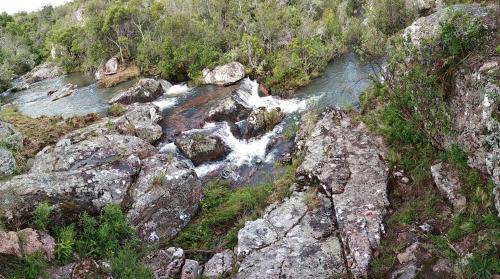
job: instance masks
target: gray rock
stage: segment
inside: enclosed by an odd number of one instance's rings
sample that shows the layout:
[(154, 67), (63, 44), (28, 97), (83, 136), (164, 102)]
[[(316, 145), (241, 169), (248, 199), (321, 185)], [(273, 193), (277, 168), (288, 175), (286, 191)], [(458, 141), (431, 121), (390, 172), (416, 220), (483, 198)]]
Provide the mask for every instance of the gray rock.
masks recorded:
[(234, 83), (244, 78), (245, 76), (245, 67), (241, 63), (237, 62), (232, 62), (225, 65), (219, 66), (212, 70), (206, 69), (203, 70), (203, 82), (206, 84), (213, 84), (223, 86), (229, 85)]
[(102, 79), (105, 75), (112, 75), (117, 73), (118, 71), (119, 62), (117, 57), (112, 57), (105, 63), (100, 65), (98, 69), (95, 73), (95, 79), (98, 80)]
[(160, 250), (156, 251), (149, 255), (145, 257), (143, 261), (146, 266), (152, 270), (155, 277), (155, 279), (163, 279), (178, 278), (181, 273), (185, 258), (183, 250), (179, 248), (171, 247), (166, 250)]
[(195, 279), (200, 277), (201, 273), (201, 268), (198, 262), (194, 260), (186, 259), (183, 266), (181, 274), (181, 279)]
[(67, 84), (55, 92), (49, 92), (50, 97), (51, 95), (51, 100), (54, 101), (58, 100), (62, 98), (67, 97), (71, 95), (75, 92), (75, 88), (78, 86), (71, 84)]
[(56, 77), (62, 75), (63, 73), (62, 69), (57, 66), (57, 65), (50, 63), (44, 63), (34, 68), (28, 73), (26, 74), (22, 77), (24, 81), (28, 84), (32, 84), (43, 80)]
[(34, 172), (13, 177), (9, 180), (0, 183), (0, 213), (11, 227), (19, 226), (25, 224), (29, 219), (35, 207), (39, 202), (46, 201), (55, 206), (52, 216), (55, 221), (63, 219), (69, 221), (75, 220), (82, 211), (96, 213), (108, 203), (120, 204), (124, 201), (128, 189), (140, 171), (140, 159), (134, 155), (124, 158), (89, 168), (81, 168), (65, 171), (60, 168), (54, 172)]
[(220, 122), (224, 121), (237, 122), (247, 118), (251, 111), (251, 109), (246, 107), (241, 104), (236, 100), (234, 95), (226, 97), (222, 100), (213, 108), (207, 113), (207, 120), (211, 122)]
[(442, 195), (446, 197), (453, 206), (455, 210), (459, 211), (466, 207), (466, 197), (462, 194), (460, 192), (461, 185), (458, 172), (452, 167), (448, 164), (443, 162), (431, 166), (431, 171), (434, 182)]
[(191, 219), (197, 210), (203, 194), (201, 182), (188, 161), (180, 159), (169, 154), (159, 154), (143, 160), (142, 168), (136, 183), (130, 192), (133, 201), (127, 216), (129, 220), (138, 230), (139, 238), (145, 242), (154, 243), (161, 239), (168, 240), (174, 237)]
[(263, 218), (255, 221), (247, 222), (244, 228), (238, 232), (238, 257), (242, 258), (236, 278), (340, 278), (347, 275), (347, 271), (344, 265), (343, 253), (341, 244), (334, 234), (334, 227), (335, 219), (331, 203), (326, 197), (318, 197), (322, 205), (318, 208), (309, 210), (306, 203), (305, 194), (296, 192), (287, 200), (279, 205), (268, 207)]
[(300, 186), (318, 185), (331, 197), (340, 234), (351, 273), (356, 278), (366, 277), (373, 251), (379, 246), (381, 237), (384, 232), (383, 218), (387, 212), (386, 208), (389, 203), (387, 197), (387, 175), (384, 160), (385, 150), (381, 138), (370, 134), (362, 123), (354, 125), (346, 113), (334, 110), (328, 113), (319, 121), (305, 144), (305, 160), (297, 170), (296, 178)]
[(127, 105), (138, 102), (139, 103), (151, 102), (163, 95), (164, 91), (162, 86), (160, 82), (156, 80), (152, 79), (141, 79), (135, 86), (114, 96), (109, 102), (109, 104), (117, 103), (121, 103)]
[(406, 6), (411, 9), (418, 13), (420, 15), (424, 15), (430, 12), (435, 8), (436, 8), (436, 1), (434, 0), (406, 0)]
[(242, 134), (245, 139), (249, 139), (255, 137), (261, 136), (272, 129), (283, 120), (284, 115), (279, 108), (275, 108), (269, 111), (263, 107), (255, 110), (249, 115), (247, 121), (246, 126)]
[(178, 136), (175, 140), (175, 144), (182, 153), (193, 162), (194, 165), (200, 165), (206, 162), (211, 161), (222, 159), (229, 151), (229, 149), (219, 137), (214, 135), (208, 135), (202, 132), (198, 132), (185, 132)]
[(162, 135), (162, 128), (158, 123), (161, 119), (158, 107), (150, 103), (143, 104), (139, 103), (135, 103), (127, 107), (127, 110), (124, 115), (113, 121), (117, 131), (122, 134), (127, 135), (132, 135), (142, 139), (150, 143), (156, 142)]
[(122, 162), (120, 161), (134, 154), (140, 158), (148, 157), (157, 152), (153, 146), (139, 138), (132, 136), (110, 134), (87, 139), (73, 144), (66, 140), (60, 141), (54, 146), (50, 146), (45, 148), (36, 155), (31, 172), (43, 172), (62, 171), (77, 170), (83, 168), (87, 169), (97, 167), (106, 164), (118, 165)]
[(71, 275), (76, 263), (71, 263), (66, 265), (57, 267), (50, 268), (47, 272), (48, 276), (48, 278), (53, 279), (72, 279)]
[(230, 250), (225, 250), (225, 251), (215, 254), (204, 266), (203, 276), (211, 279), (215, 279), (220, 278), (224, 275), (230, 274), (231, 270), (232, 271), (234, 259), (234, 253)]
[(0, 176), (10, 175), (13, 174), (16, 169), (16, 161), (11, 151), (8, 150), (1, 147), (0, 148)]
[(453, 264), (449, 259), (441, 258), (432, 266), (432, 271), (436, 273), (444, 273), (451, 274), (453, 271)]
[(410, 264), (401, 267), (391, 273), (391, 279), (415, 279), (419, 271), (419, 270), (414, 264)]

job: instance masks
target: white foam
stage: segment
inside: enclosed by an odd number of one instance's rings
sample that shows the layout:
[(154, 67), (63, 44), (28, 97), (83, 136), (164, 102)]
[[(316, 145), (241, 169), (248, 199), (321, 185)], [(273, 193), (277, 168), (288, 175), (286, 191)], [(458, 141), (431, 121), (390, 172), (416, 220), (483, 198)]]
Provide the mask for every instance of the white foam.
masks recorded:
[(260, 97), (258, 93), (259, 84), (255, 81), (253, 81), (247, 78), (242, 81), (239, 91), (238, 89), (238, 96), (239, 100), (244, 106), (252, 108), (266, 107), (268, 109), (279, 107), (284, 113), (290, 113), (303, 111), (307, 108), (308, 100), (286, 99), (282, 99), (274, 96)]
[(172, 107), (177, 104), (177, 99), (173, 98), (165, 98), (153, 102), (153, 104), (154, 104), (159, 107), (160, 110), (164, 110), (163, 109)]
[(179, 95), (187, 93), (191, 91), (191, 87), (190, 89), (186, 84), (179, 84), (171, 86), (165, 93), (167, 95)]
[[(266, 152), (268, 144), (275, 135), (282, 132), (283, 128), (280, 124), (271, 131), (259, 138), (246, 140), (236, 138), (232, 133), (228, 124), (224, 122), (225, 123), (207, 123), (201, 130), (213, 130), (213, 134), (221, 138), (221, 139), (232, 151), (226, 156), (225, 161), (205, 164), (197, 167), (195, 171), (201, 177), (219, 168), (225, 164), (234, 166), (251, 165), (257, 160), (266, 161)], [(200, 130), (192, 130), (191, 132), (200, 131)]]
[(160, 153), (174, 153), (178, 151), (178, 150), (174, 142), (172, 142), (170, 143), (164, 144), (164, 145), (160, 147)]

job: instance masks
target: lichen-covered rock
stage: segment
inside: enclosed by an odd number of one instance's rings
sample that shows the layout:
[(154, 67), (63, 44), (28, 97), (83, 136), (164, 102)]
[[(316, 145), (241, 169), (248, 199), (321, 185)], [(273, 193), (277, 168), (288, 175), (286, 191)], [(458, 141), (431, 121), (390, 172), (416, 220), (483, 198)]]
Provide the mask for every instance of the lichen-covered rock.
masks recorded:
[(199, 165), (209, 161), (212, 161), (222, 159), (229, 151), (229, 149), (219, 137), (214, 135), (208, 135), (204, 133), (200, 132), (185, 132), (178, 136), (175, 140), (175, 144), (180, 151), (188, 158), (192, 161), (194, 165)]
[(264, 107), (255, 110), (249, 115), (247, 121), (246, 126), (243, 132), (243, 138), (248, 139), (255, 137), (261, 136), (272, 129), (283, 120), (284, 114), (282, 113), (280, 108), (274, 108), (269, 111)]
[(232, 271), (234, 259), (234, 253), (230, 250), (226, 250), (216, 254), (212, 256), (212, 257), (204, 266), (203, 276), (211, 279), (215, 279), (220, 278), (225, 275), (230, 273)]
[(181, 279), (195, 279), (200, 277), (201, 276), (201, 272), (202, 270), (198, 262), (194, 260), (186, 259), (183, 266), (181, 273)]
[(131, 190), (132, 204), (127, 216), (131, 224), (137, 227), (140, 239), (146, 242), (155, 243), (161, 239), (168, 240), (174, 237), (191, 219), (197, 210), (203, 194), (201, 182), (194, 171), (191, 164), (186, 160), (180, 159), (170, 154), (159, 154), (143, 160), (141, 171), (135, 185)]
[(241, 63), (237, 62), (232, 62), (225, 65), (219, 66), (212, 70), (206, 69), (203, 70), (203, 82), (206, 84), (213, 84), (223, 86), (229, 85), (234, 83), (244, 78), (245, 76), (245, 67)]
[(171, 247), (165, 250), (160, 250), (156, 251), (149, 255), (145, 257), (143, 261), (146, 266), (152, 270), (155, 277), (155, 279), (161, 279), (178, 278), (181, 273), (182, 269), (185, 259), (184, 251), (179, 248)]
[(10, 175), (13, 174), (16, 168), (16, 161), (11, 151), (0, 147), (0, 176)]
[(447, 163), (439, 163), (431, 166), (431, 170), (432, 176), (436, 185), (439, 190), (450, 202), (453, 206), (455, 210), (459, 211), (466, 206), (466, 197), (462, 194), (460, 192), (461, 185), (458, 172)]
[(156, 153), (156, 149), (153, 146), (141, 139), (133, 136), (110, 134), (87, 139), (73, 144), (71, 141), (65, 140), (60, 141), (54, 146), (49, 146), (45, 148), (36, 155), (31, 170), (32, 173), (39, 172), (65, 171), (87, 168), (97, 167), (104, 164), (114, 164), (119, 165), (122, 159), (126, 158), (131, 155), (135, 155), (142, 159)]
[(71, 95), (75, 92), (75, 88), (78, 86), (71, 84), (67, 84), (58, 90), (54, 92), (49, 92), (52, 101), (56, 101), (65, 97), (67, 97)]
[(42, 253), (46, 259), (50, 261), (54, 259), (55, 245), (56, 247), (55, 240), (48, 233), (34, 230), (30, 228), (27, 228), (22, 230), (17, 233), (23, 239), (20, 239), (21, 249), (24, 255), (29, 255), (33, 253), (38, 251)]
[(347, 113), (334, 110), (329, 112), (319, 121), (305, 144), (305, 160), (297, 170), (296, 179), (301, 186), (318, 185), (332, 200), (337, 222), (350, 271), (355, 278), (360, 278), (367, 275), (369, 263), (372, 257), (373, 252), (380, 244), (381, 237), (384, 232), (383, 219), (387, 211), (386, 208), (389, 203), (387, 197), (387, 177), (384, 160), (385, 149), (381, 137), (370, 134), (362, 123), (358, 124), (353, 123)]
[(56, 65), (52, 63), (44, 63), (34, 68), (28, 73), (26, 74), (22, 77), (24, 81), (28, 84), (32, 84), (43, 80), (56, 77), (62, 75), (63, 73), (62, 69)]
[[(493, 194), (500, 192), (497, 190), (500, 185), (500, 124), (499, 120), (500, 96), (500, 82), (498, 73), (500, 72), (500, 59), (497, 57), (483, 57), (480, 62), (476, 56), (473, 64), (465, 63), (463, 69), (457, 72), (454, 80), (455, 86), (448, 104), (448, 109), (450, 113), (454, 130), (458, 132), (458, 136), (452, 139), (448, 145), (457, 142), (468, 156), (468, 164), (486, 174), (490, 175), (496, 186)], [(497, 209), (500, 217), (500, 204), (497, 204)], [(467, 65), (474, 65), (472, 68)]]
[(27, 174), (16, 176), (6, 181), (0, 183), (0, 213), (11, 227), (23, 225), (28, 221), (36, 205), (45, 200), (54, 206), (52, 217), (56, 220), (64, 219), (70, 221), (75, 220), (82, 211), (96, 213), (108, 203), (121, 204), (124, 200), (128, 189), (140, 171), (140, 160), (135, 154), (128, 157), (113, 161), (109, 160), (103, 165), (101, 161), (99, 165), (88, 168), (78, 168), (65, 171), (64, 168), (57, 168), (58, 171), (50, 172), (32, 172)]
[(342, 246), (338, 238), (334, 233), (335, 229), (335, 218), (333, 209), (328, 198), (324, 196), (319, 196), (321, 206), (315, 209), (310, 210), (306, 203), (305, 192), (295, 192), (290, 198), (281, 204), (269, 207), (263, 217), (255, 221), (247, 222), (244, 228), (239, 231), (237, 253), (241, 260), (236, 278), (340, 278), (347, 277), (347, 270), (344, 263)]
[(150, 103), (143, 104), (139, 103), (134, 103), (128, 107), (124, 115), (113, 121), (117, 131), (122, 134), (127, 135), (132, 135), (142, 139), (150, 143), (156, 142), (162, 135), (162, 128), (158, 123), (161, 119), (158, 107)]
[(251, 109), (244, 106), (236, 100), (235, 95), (233, 95), (225, 98), (218, 103), (215, 107), (208, 111), (207, 116), (207, 120), (211, 122), (220, 122), (224, 121), (237, 122), (242, 120), (246, 118), (251, 113)]
[(152, 79), (141, 79), (135, 86), (127, 90), (120, 93), (112, 98), (109, 102), (111, 104), (115, 103), (119, 103), (127, 105), (138, 102), (139, 103), (151, 102), (163, 95), (164, 91), (162, 86), (160, 82), (156, 80)]

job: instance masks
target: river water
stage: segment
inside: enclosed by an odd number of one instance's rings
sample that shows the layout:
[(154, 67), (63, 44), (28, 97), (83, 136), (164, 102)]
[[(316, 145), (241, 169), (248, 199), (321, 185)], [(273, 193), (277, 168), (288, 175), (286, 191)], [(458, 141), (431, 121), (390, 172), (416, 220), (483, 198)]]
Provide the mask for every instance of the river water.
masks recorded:
[[(219, 136), (232, 151), (223, 161), (212, 162), (196, 167), (197, 175), (206, 178), (223, 177), (231, 180), (233, 185), (266, 183), (274, 180), (283, 171), (275, 162), (280, 155), (290, 149), (292, 143), (283, 135), (290, 125), (298, 124), (301, 112), (321, 109), (332, 106), (343, 108), (350, 107), (356, 108), (359, 104), (358, 97), (370, 83), (369, 76), (373, 71), (370, 65), (362, 63), (355, 54), (347, 54), (329, 63), (323, 75), (314, 80), (308, 85), (298, 90), (292, 99), (281, 99), (273, 96), (260, 97), (258, 93), (258, 83), (247, 78), (232, 86), (220, 87), (209, 85), (192, 88), (183, 83), (171, 87), (165, 81), (166, 93), (153, 103), (162, 109), (163, 119), (161, 125), (165, 133), (158, 146), (162, 152), (179, 152), (172, 142), (179, 133), (200, 130)], [(32, 85), (29, 89), (14, 93), (6, 92), (2, 94), (1, 99), (4, 104), (13, 104), (21, 113), (34, 117), (45, 115), (60, 115), (67, 117), (92, 113), (105, 113), (108, 107), (108, 102), (115, 94), (132, 86), (137, 80), (128, 81), (110, 89), (98, 89), (92, 77), (82, 74), (74, 74), (42, 81)], [(280, 107), (287, 117), (271, 131), (261, 137), (247, 140), (237, 138), (231, 133), (228, 125), (224, 123), (207, 123), (204, 118), (209, 109), (230, 94), (237, 94), (242, 103), (247, 107), (254, 108), (264, 107), (269, 108)], [(46, 94), (50, 91), (56, 90), (69, 83), (76, 85), (75, 93), (70, 96), (54, 101)]]

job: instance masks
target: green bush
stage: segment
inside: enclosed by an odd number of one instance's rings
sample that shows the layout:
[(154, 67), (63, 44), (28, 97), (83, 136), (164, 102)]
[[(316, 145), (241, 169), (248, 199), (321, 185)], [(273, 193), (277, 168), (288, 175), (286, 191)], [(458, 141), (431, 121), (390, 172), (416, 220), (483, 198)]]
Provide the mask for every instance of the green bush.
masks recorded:
[(172, 242), (173, 245), (187, 249), (210, 249), (220, 247), (233, 248), (235, 243), (234, 237), (235, 233), (233, 229), (235, 226), (239, 228), (242, 224), (237, 221), (243, 219), (247, 216), (252, 216), (256, 210), (261, 210), (265, 207), (267, 199), (270, 194), (271, 188), (269, 185), (256, 186), (252, 187), (242, 187), (232, 191), (229, 188), (229, 182), (220, 180), (213, 180), (207, 186), (205, 196), (201, 204), (201, 209), (199, 213), (191, 223), (179, 233), (179, 235)]
[(468, 276), (470, 276), (469, 278), (487, 279), (492, 278), (492, 274), (498, 274), (500, 271), (500, 261), (498, 255), (494, 254), (490, 255), (482, 254), (477, 255), (473, 255), (469, 260), (467, 265), (465, 269)]
[(152, 271), (145, 267), (138, 255), (137, 251), (130, 244), (126, 244), (110, 259), (111, 271), (114, 278), (127, 279), (149, 279), (154, 278)]
[(74, 225), (70, 225), (60, 229), (57, 235), (56, 247), (55, 252), (57, 258), (62, 264), (72, 259), (75, 243), (76, 234)]
[(36, 229), (41, 230), (46, 230), (50, 220), (49, 220), (53, 207), (47, 202), (42, 202), (37, 205), (37, 206), (33, 212), (31, 221), (31, 225)]
[(134, 235), (134, 231), (129, 226), (125, 216), (122, 211), (119, 205), (113, 204), (109, 204), (105, 206), (101, 215), (100, 222), (96, 232), (96, 240), (101, 256), (106, 258), (111, 256), (119, 250), (120, 244), (123, 240), (132, 239)]
[(28, 279), (32, 279), (47, 278), (47, 274), (44, 270), (49, 266), (43, 254), (37, 251), (29, 255), (23, 257), (21, 262), (15, 266), (12, 272), (11, 278)]

